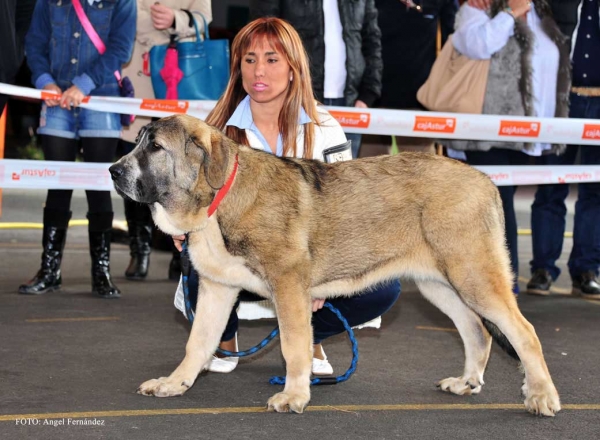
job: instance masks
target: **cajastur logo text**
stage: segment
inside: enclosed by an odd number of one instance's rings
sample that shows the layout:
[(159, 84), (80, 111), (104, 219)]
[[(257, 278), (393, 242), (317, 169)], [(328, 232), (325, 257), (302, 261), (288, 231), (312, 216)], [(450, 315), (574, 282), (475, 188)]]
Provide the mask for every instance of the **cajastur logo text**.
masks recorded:
[(415, 116), (415, 121), (413, 131), (425, 132), (444, 133), (454, 133), (456, 128), (456, 118), (439, 117), (419, 116)]
[(38, 177), (42, 178), (49, 177), (55, 177), (57, 171), (45, 168), (43, 169), (22, 169), (20, 173), (16, 172), (12, 172), (12, 180), (20, 180), (21, 176), (32, 177)]
[(541, 125), (539, 122), (520, 121), (512, 121), (500, 120), (499, 136), (531, 137), (534, 138), (539, 136)]
[(584, 126), (582, 138), (585, 139), (594, 139), (592, 140), (600, 139), (600, 124), (584, 124)]
[(368, 128), (370, 124), (370, 113), (345, 112), (343, 111), (330, 111), (330, 114), (339, 122), (342, 127), (361, 128)]
[(139, 107), (142, 109), (173, 113), (186, 113), (189, 105), (188, 101), (166, 100), (156, 100), (144, 99)]

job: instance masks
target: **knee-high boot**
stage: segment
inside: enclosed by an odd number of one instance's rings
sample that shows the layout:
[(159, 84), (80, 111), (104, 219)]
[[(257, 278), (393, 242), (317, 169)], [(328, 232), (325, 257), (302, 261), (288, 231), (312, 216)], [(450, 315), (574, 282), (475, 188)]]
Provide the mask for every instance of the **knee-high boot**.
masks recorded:
[(130, 252), (131, 258), (125, 273), (126, 278), (133, 280), (142, 280), (146, 278), (148, 272), (149, 262), (149, 257), (151, 250), (151, 244), (153, 225), (151, 214), (148, 206), (129, 200), (124, 200), (125, 214), (128, 225), (128, 230), (130, 242)]
[(92, 293), (104, 298), (119, 298), (121, 293), (117, 287), (113, 284), (110, 273), (110, 242), (113, 216), (113, 212), (102, 212), (98, 213), (88, 213), (87, 217), (89, 221), (88, 231), (89, 235), (90, 254), (92, 262), (91, 272), (92, 278)]
[(27, 283), (19, 286), (19, 293), (24, 294), (41, 294), (60, 289), (61, 285), (61, 273), (60, 268), (66, 237), (68, 224), (72, 212), (45, 208), (43, 216), (43, 250), (41, 258), (41, 267), (35, 276)]

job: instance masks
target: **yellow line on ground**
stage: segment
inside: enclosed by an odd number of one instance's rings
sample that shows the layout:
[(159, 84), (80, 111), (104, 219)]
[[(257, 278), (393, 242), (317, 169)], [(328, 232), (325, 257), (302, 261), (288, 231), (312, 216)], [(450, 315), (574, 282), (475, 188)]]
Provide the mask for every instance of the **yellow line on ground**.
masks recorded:
[[(146, 410), (124, 410), (77, 412), (20, 414), (0, 415), (0, 421), (12, 421), (23, 419), (98, 418), (105, 417), (133, 417), (175, 415), (188, 415), (246, 413), (261, 413), (266, 412), (265, 407), (229, 407), (227, 408), (190, 408)], [(455, 411), (472, 410), (519, 410), (524, 409), (524, 404), (513, 404), (407, 404), (385, 405), (362, 405), (310, 406), (306, 408), (306, 412), (315, 412), (338, 411), (346, 412), (369, 411), (428, 411), (451, 410)], [(567, 404), (562, 406), (563, 410), (591, 410), (596, 411), (600, 410), (600, 404)]]
[(451, 332), (457, 332), (459, 331), (455, 328), (443, 328), (427, 326), (416, 326), (415, 328), (418, 330), (440, 331)]
[[(25, 222), (0, 222), (0, 229), (43, 229), (43, 223)], [(69, 226), (88, 226), (88, 219), (75, 219), (69, 221)], [(123, 220), (113, 220), (113, 227), (118, 229), (127, 230), (127, 222)]]
[[(532, 233), (531, 229), (518, 229), (518, 235), (532, 235)], [(573, 237), (573, 233), (571, 232), (565, 232), (564, 235), (565, 238), (571, 238)]]
[(93, 321), (112, 321), (119, 320), (119, 317), (81, 317), (77, 318), (41, 318), (27, 319), (24, 321), (31, 323), (38, 323), (59, 322), (70, 322)]

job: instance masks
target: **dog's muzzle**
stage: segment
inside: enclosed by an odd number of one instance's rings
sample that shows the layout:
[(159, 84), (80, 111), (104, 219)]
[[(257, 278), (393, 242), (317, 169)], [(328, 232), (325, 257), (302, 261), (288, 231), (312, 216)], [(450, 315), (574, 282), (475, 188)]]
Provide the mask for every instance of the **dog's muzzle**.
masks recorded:
[(111, 175), (112, 181), (116, 181), (124, 175), (125, 171), (125, 167), (119, 164), (114, 164), (108, 168)]

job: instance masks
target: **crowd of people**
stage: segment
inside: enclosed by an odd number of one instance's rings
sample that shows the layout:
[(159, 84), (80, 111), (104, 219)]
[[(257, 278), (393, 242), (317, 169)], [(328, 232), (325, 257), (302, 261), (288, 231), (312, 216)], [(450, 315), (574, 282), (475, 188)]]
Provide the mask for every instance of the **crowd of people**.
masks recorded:
[[(346, 133), (323, 106), (371, 107), (426, 110), (417, 99), (417, 91), (428, 78), (438, 50), (451, 33), (453, 49), (473, 60), (490, 60), (483, 107), (483, 114), (600, 119), (600, 0), (470, 0), (459, 5), (458, 0), (307, 0), (300, 6), (292, 0), (249, 0), (250, 23), (239, 31), (232, 43), (230, 76), (226, 88), (207, 120), (238, 142), (280, 156), (292, 156), (323, 160), (323, 150), (351, 140), (353, 158), (361, 156), (361, 134)], [(35, 88), (61, 95), (43, 100), (38, 131), (46, 160), (74, 161), (80, 149), (86, 162), (113, 162), (119, 142), (125, 154), (133, 149), (138, 131), (152, 120), (138, 116), (130, 126), (123, 126), (121, 115), (90, 110), (79, 106), (85, 96), (121, 96), (119, 77), (130, 77), (138, 99), (156, 97), (147, 69), (148, 53), (154, 46), (194, 40), (212, 20), (211, 0), (8, 0), (0, 5), (0, 40), (12, 43), (0, 61), (0, 82), (12, 83), (25, 54)], [(531, 211), (533, 253), (527, 293), (546, 296), (561, 272), (556, 263), (562, 252), (569, 185), (539, 185)], [(454, 140), (442, 142), (450, 152), (463, 151), (466, 162), (473, 165), (538, 165), (600, 164), (600, 147), (516, 142)], [(600, 300), (600, 183), (579, 183), (572, 248), (568, 263), (574, 294)], [(61, 288), (61, 263), (70, 216), (71, 190), (49, 190), (43, 212), (42, 262), (33, 279), (18, 288), (21, 294), (44, 294)], [(92, 292), (102, 298), (118, 298), (121, 294), (110, 273), (110, 250), (113, 209), (109, 191), (87, 191)], [(148, 274), (153, 228), (148, 207), (125, 200), (131, 256), (125, 275), (130, 280), (144, 280)], [(362, 296), (337, 300), (337, 306), (354, 326), (383, 314), (397, 299), (401, 289), (398, 280), (372, 288)], [(318, 299), (313, 305), (313, 325), (315, 329), (313, 373), (329, 375), (332, 371), (320, 342), (344, 329)], [(514, 291), (518, 295), (518, 245), (514, 197), (517, 186), (498, 187), (504, 210), (507, 245), (515, 278)], [(234, 308), (220, 346), (226, 350), (237, 350), (238, 318)], [(397, 138), (398, 146), (433, 154), (433, 139)], [(237, 366), (237, 358), (213, 358), (209, 370), (228, 373)], [(168, 277), (179, 279), (179, 237), (174, 237), (173, 254)], [(389, 136), (380, 136), (376, 141), (389, 146)], [(191, 275), (191, 287), (198, 286), (197, 274)], [(243, 292), (243, 300), (251, 300), (252, 292)], [(7, 99), (0, 96), (0, 111)], [(98, 50), (98, 39), (106, 48)]]

